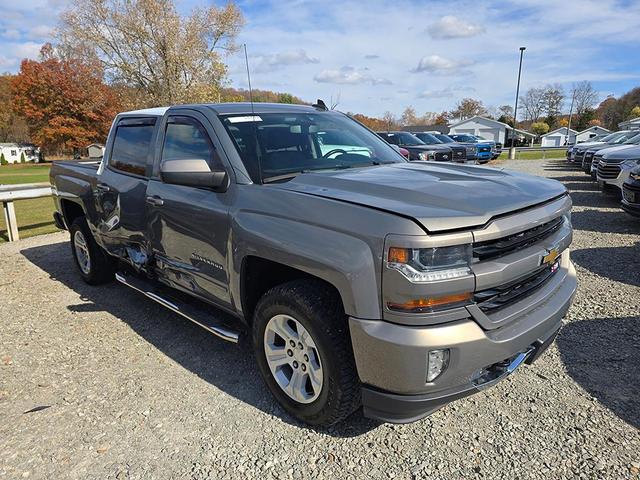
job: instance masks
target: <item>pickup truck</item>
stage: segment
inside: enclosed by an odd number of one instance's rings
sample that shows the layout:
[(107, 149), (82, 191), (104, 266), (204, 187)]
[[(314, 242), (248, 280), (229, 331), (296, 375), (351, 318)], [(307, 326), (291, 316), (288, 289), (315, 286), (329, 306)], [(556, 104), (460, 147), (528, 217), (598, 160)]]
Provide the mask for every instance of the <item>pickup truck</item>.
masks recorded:
[[(116, 280), (225, 340), (252, 346), (258, 368), (269, 390), (288, 413), (308, 424), (327, 425), (339, 422), (361, 407), (366, 416), (388, 422), (412, 422), (455, 400), (483, 390), (499, 382), (522, 364), (534, 362), (555, 339), (578, 285), (568, 249), (572, 239), (571, 199), (560, 182), (504, 170), (449, 163), (408, 161), (377, 135), (344, 114), (317, 106), (242, 103), (175, 106), (120, 113), (113, 122), (101, 163), (54, 162), (50, 175), (56, 207), (55, 223), (70, 232), (71, 253), (79, 274), (90, 286)], [(324, 152), (318, 138), (332, 130), (353, 142)]]

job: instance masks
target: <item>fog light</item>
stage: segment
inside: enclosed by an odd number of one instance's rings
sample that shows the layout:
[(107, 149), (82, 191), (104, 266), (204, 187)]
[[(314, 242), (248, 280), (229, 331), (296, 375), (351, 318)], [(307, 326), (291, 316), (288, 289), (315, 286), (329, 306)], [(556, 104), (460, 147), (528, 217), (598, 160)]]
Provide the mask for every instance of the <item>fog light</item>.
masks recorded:
[(434, 381), (447, 368), (449, 360), (449, 349), (440, 349), (438, 350), (432, 350), (428, 352), (427, 361), (427, 374), (426, 379), (427, 383)]

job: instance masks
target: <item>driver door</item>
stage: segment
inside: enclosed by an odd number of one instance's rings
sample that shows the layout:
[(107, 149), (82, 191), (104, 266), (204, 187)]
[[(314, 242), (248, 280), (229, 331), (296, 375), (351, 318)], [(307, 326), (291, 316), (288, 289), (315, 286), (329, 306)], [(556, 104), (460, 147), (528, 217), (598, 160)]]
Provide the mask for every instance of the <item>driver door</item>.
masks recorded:
[[(159, 175), (153, 176), (147, 187), (146, 197), (150, 244), (156, 263), (158, 277), (170, 285), (212, 302), (225, 306), (230, 304), (227, 250), (230, 227), (228, 199), (231, 192), (217, 193), (208, 188), (163, 183)], [(187, 109), (171, 111), (162, 126), (158, 145), (162, 144), (159, 162), (205, 159), (213, 171), (225, 169), (219, 153), (220, 148), (210, 123), (202, 114)]]

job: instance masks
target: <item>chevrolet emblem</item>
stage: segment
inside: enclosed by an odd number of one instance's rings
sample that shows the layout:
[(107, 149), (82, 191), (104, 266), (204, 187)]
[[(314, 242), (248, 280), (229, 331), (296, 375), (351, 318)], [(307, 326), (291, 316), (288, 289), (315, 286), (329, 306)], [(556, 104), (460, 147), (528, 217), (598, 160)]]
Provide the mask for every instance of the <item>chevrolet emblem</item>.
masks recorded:
[(556, 248), (549, 250), (548, 254), (545, 255), (542, 259), (542, 264), (553, 264), (560, 254)]

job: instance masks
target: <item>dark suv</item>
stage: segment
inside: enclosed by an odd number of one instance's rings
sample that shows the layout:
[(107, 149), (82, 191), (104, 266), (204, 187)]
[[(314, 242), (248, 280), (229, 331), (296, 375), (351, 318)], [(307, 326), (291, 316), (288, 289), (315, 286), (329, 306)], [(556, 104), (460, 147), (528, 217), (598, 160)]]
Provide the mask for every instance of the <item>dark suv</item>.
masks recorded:
[(411, 133), (402, 131), (389, 131), (387, 132), (376, 132), (379, 136), (389, 143), (408, 150), (410, 155), (409, 158), (412, 161), (453, 161), (453, 150), (447, 146), (439, 144), (428, 145)]

